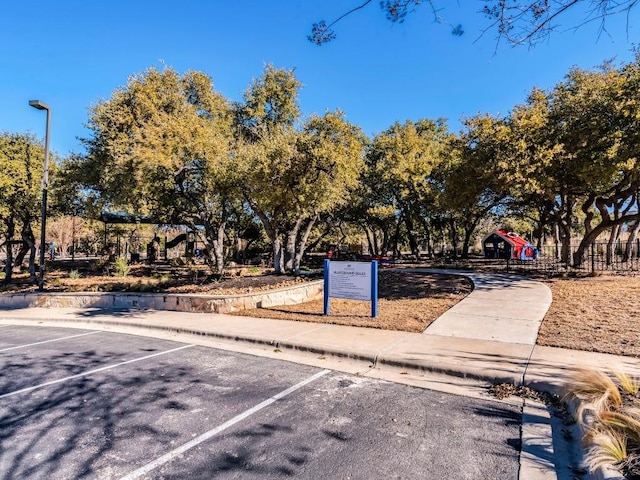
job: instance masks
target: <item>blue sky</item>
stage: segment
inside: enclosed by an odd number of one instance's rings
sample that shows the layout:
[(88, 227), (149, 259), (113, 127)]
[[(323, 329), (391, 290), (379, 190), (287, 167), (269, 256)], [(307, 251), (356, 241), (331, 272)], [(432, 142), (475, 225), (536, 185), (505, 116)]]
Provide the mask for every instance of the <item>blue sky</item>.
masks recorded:
[(627, 63), (633, 59), (632, 46), (640, 38), (640, 7), (631, 12), (628, 30), (626, 17), (621, 15), (607, 19), (608, 34), (598, 35), (598, 22), (589, 23), (575, 32), (570, 28), (582, 22), (584, 13), (577, 10), (559, 19), (557, 32), (546, 42), (533, 48), (497, 46), (493, 30), (477, 39), (489, 23), (478, 11), (484, 3), (480, 0), (441, 1), (441, 16), (455, 24), (461, 23), (466, 33), (461, 37), (451, 36), (449, 27), (434, 23), (432, 12), (424, 5), (399, 26), (389, 23), (375, 1), (365, 9), (343, 20), (336, 27), (337, 39), (319, 48), (306, 40), (313, 22), (333, 19), (360, 0), (193, 0), (189, 2), (126, 0), (95, 2), (84, 0), (20, 0), (3, 5), (0, 21), (0, 131), (31, 133), (43, 138), (45, 114), (28, 106), (29, 99), (40, 99), (52, 106), (51, 146), (59, 155), (83, 151), (77, 137), (87, 137), (85, 125), (90, 107), (127, 83), (127, 78), (150, 67), (170, 66), (181, 72), (198, 69), (210, 75), (217, 90), (232, 100), (239, 100), (252, 79), (261, 75), (265, 63), (293, 69), (304, 86), (300, 93), (300, 104), (305, 115), (339, 108), (370, 136), (387, 129), (395, 120), (445, 117), (452, 131), (459, 131), (461, 118), (479, 113), (506, 114), (517, 104), (524, 102), (532, 87), (551, 88), (574, 66), (592, 69), (608, 58)]

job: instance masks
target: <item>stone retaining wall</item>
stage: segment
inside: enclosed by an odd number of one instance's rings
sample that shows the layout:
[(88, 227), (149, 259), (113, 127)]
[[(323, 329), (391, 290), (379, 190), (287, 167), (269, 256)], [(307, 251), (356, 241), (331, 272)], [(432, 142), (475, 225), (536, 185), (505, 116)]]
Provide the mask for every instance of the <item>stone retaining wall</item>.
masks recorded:
[(0, 294), (0, 309), (39, 307), (66, 308), (106, 308), (129, 309), (147, 309), (207, 313), (226, 313), (255, 308), (263, 308), (284, 305), (292, 305), (320, 298), (323, 294), (323, 279), (275, 290), (231, 296), (211, 296), (207, 295), (117, 292), (42, 293)]

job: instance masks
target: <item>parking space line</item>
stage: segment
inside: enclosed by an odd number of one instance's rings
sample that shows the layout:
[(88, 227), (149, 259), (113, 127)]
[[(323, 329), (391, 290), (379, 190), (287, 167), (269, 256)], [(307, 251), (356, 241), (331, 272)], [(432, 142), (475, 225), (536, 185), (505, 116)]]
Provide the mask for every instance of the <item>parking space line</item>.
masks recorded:
[(99, 331), (91, 331), (93, 332), (88, 332), (80, 334), (59, 338), (28, 344), (10, 347), (8, 348), (0, 349), (0, 352), (4, 352), (22, 348), (24, 348), (43, 344), (60, 341), (68, 339), (75, 338), (98, 333), (103, 333)]
[(330, 370), (323, 370), (281, 392), (225, 422), (217, 427), (199, 436), (142, 467), (121, 478), (120, 480), (134, 480), (162, 465), (167, 463), (178, 456), (204, 442), (237, 423), (301, 388), (323, 376), (331, 372)]
[(102, 367), (56, 380), (25, 388), (4, 394), (0, 395), (0, 399), (42, 388), (52, 385), (65, 382), (74, 379), (86, 376), (136, 362), (155, 357), (171, 353), (188, 348), (194, 347), (196, 345), (190, 344), (173, 349), (144, 356), (115, 364)]

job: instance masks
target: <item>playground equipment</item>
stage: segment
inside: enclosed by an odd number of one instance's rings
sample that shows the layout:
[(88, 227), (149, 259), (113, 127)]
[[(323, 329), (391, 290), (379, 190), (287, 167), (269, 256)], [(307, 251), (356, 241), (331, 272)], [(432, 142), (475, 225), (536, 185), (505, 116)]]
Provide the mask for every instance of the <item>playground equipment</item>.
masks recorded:
[(538, 251), (533, 245), (516, 233), (503, 230), (496, 230), (485, 237), (483, 241), (484, 258), (516, 259), (523, 260), (533, 260), (537, 259)]
[(169, 241), (165, 235), (164, 250), (164, 257), (166, 261), (169, 257), (168, 251), (176, 247), (183, 242), (185, 242), (184, 256), (189, 258), (194, 256), (196, 249), (196, 237), (195, 232), (191, 231), (185, 233), (179, 234)]

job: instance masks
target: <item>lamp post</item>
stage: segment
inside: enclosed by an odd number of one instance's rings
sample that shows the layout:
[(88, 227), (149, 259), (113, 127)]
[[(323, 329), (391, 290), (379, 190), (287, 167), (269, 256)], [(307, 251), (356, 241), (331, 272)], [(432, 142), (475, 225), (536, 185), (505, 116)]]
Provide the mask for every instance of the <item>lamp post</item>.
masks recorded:
[(30, 100), (29, 105), (39, 110), (47, 110), (46, 121), (45, 145), (44, 158), (44, 164), (42, 184), (42, 198), (40, 251), (39, 268), (38, 290), (43, 291), (45, 255), (46, 218), (46, 214), (48, 190), (48, 176), (49, 148), (50, 126), (50, 118), (51, 110), (48, 104), (39, 100)]

